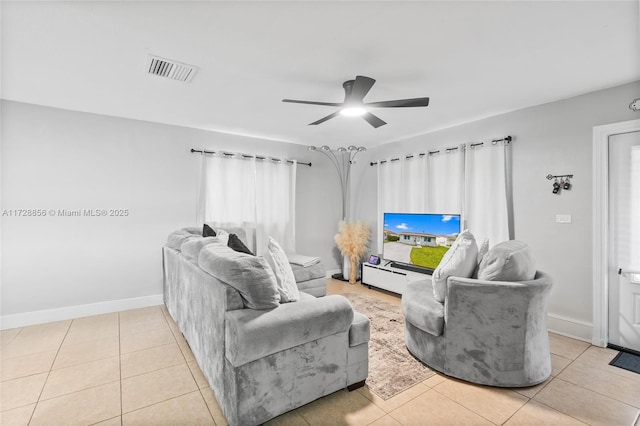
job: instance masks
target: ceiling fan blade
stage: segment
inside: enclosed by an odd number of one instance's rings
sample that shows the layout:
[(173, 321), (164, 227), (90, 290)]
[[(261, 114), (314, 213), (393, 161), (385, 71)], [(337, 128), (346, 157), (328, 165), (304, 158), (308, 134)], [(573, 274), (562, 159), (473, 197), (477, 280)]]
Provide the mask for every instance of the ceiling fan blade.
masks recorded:
[(318, 120), (314, 122), (309, 124), (310, 125), (317, 125), (329, 120), (339, 115), (339, 111), (337, 111), (333, 113)]
[(372, 87), (376, 80), (365, 76), (356, 76), (348, 101), (361, 103), (363, 99)]
[(323, 102), (309, 101), (297, 100), (287, 99), (283, 99), (282, 102), (290, 103), (309, 104), (313, 105), (332, 106), (336, 106), (338, 107), (344, 105), (341, 103), (333, 103)]
[(429, 97), (424, 97), (422, 98), (417, 98), (398, 100), (384, 101), (378, 102), (366, 103), (365, 106), (370, 107), (425, 107), (429, 105)]
[(369, 124), (375, 128), (377, 128), (386, 124), (388, 124), (386, 122), (371, 113), (367, 112), (362, 116)]

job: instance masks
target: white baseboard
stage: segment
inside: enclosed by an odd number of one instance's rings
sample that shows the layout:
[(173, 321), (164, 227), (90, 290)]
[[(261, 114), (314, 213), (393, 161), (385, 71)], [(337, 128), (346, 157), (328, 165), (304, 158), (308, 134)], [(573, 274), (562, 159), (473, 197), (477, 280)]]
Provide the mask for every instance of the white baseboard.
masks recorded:
[(163, 294), (149, 296), (80, 305), (8, 315), (0, 316), (0, 330), (15, 328), (44, 323), (71, 319), (114, 312), (163, 304)]
[(590, 343), (592, 342), (593, 330), (593, 324), (554, 314), (548, 314), (547, 324), (548, 330), (554, 333)]

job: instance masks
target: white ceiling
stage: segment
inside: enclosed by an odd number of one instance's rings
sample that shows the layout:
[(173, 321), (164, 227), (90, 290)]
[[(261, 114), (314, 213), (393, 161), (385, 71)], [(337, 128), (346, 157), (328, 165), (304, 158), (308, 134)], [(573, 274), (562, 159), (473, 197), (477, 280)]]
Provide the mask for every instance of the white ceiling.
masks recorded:
[[(640, 49), (638, 0), (628, 1), (467, 2), (397, 1), (182, 2), (2, 1), (2, 99), (311, 145), (355, 144), (370, 147), (516, 109), (557, 100), (640, 79)], [(339, 117), (318, 126), (306, 125), (333, 112), (336, 108), (282, 103), (283, 98), (336, 102), (343, 101), (342, 82), (361, 74), (378, 80), (365, 100), (372, 101), (429, 96), (432, 102), (428, 108), (377, 109), (374, 113), (389, 123), (375, 130), (360, 118)], [(149, 53), (200, 67), (190, 84), (146, 75), (145, 63)]]

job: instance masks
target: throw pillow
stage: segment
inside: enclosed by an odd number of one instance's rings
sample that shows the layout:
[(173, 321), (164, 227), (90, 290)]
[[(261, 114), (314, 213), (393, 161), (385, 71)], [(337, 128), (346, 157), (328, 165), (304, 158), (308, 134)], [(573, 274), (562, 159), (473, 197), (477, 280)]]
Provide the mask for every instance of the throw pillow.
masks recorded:
[(536, 267), (532, 252), (528, 245), (523, 242), (515, 240), (509, 240), (496, 245), (484, 256), (478, 270), (478, 280), (501, 281), (528, 281), (535, 279)]
[(272, 261), (272, 265), (276, 279), (278, 292), (280, 293), (280, 299), (281, 303), (292, 302), (298, 301), (300, 296), (293, 271), (285, 252), (277, 242), (270, 236), (267, 249)]
[(209, 226), (210, 225), (204, 224), (203, 227), (202, 237), (216, 237), (217, 235), (214, 229)]
[(489, 249), (489, 239), (485, 238), (480, 246), (479, 245), (477, 260), (477, 265), (472, 276), (472, 278), (476, 278), (477, 280), (478, 275), (479, 267), (482, 260), (488, 251)]
[(205, 271), (221, 281), (233, 287), (240, 293), (245, 307), (259, 310), (272, 309), (278, 307), (280, 298), (274, 274), (264, 258), (237, 252), (220, 243), (214, 242), (202, 248), (198, 260), (198, 265)]
[(240, 239), (236, 234), (229, 234), (228, 243), (227, 242), (228, 247), (229, 247), (235, 251), (245, 253), (250, 255), (254, 255), (250, 250)]
[(449, 276), (453, 276), (467, 278), (471, 277), (477, 265), (478, 248), (474, 237), (468, 229), (460, 233), (455, 241), (446, 253), (432, 275), (434, 298), (440, 302), (444, 302), (446, 294), (446, 290), (447, 280)]

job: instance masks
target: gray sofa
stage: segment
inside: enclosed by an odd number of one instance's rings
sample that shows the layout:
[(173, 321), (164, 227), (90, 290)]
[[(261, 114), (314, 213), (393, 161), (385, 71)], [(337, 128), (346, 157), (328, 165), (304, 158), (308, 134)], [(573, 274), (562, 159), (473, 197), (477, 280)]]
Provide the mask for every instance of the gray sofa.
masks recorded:
[(354, 311), (347, 299), (337, 295), (316, 298), (305, 291), (321, 296), (325, 294), (326, 284), (317, 278), (311, 278), (310, 269), (294, 269), (294, 274), (299, 281), (300, 301), (280, 304), (273, 308), (261, 310), (246, 308), (256, 301), (247, 298), (247, 292), (257, 291), (248, 274), (238, 281), (233, 277), (226, 282), (214, 276), (225, 276), (214, 269), (220, 265), (261, 264), (261, 259), (234, 252), (219, 244), (203, 245), (196, 261), (194, 254), (187, 255), (179, 249), (185, 241), (201, 239), (196, 228), (187, 228), (170, 235), (163, 250), (164, 298), (168, 310), (186, 339), (200, 367), (207, 379), (230, 425), (254, 425), (263, 423), (279, 415), (343, 388), (353, 388), (363, 385), (368, 373), (369, 321), (367, 317)]
[(549, 342), (546, 324), (547, 305), (552, 283), (551, 278), (545, 273), (537, 271), (533, 280), (519, 282), (493, 281), (448, 276), (444, 304), (435, 299), (430, 280), (423, 280), (410, 283), (402, 299), (402, 307), (405, 318), (405, 336), (407, 348), (413, 355), (433, 369), (454, 377), (481, 384), (504, 387), (522, 387), (535, 385), (546, 380), (551, 372)]

